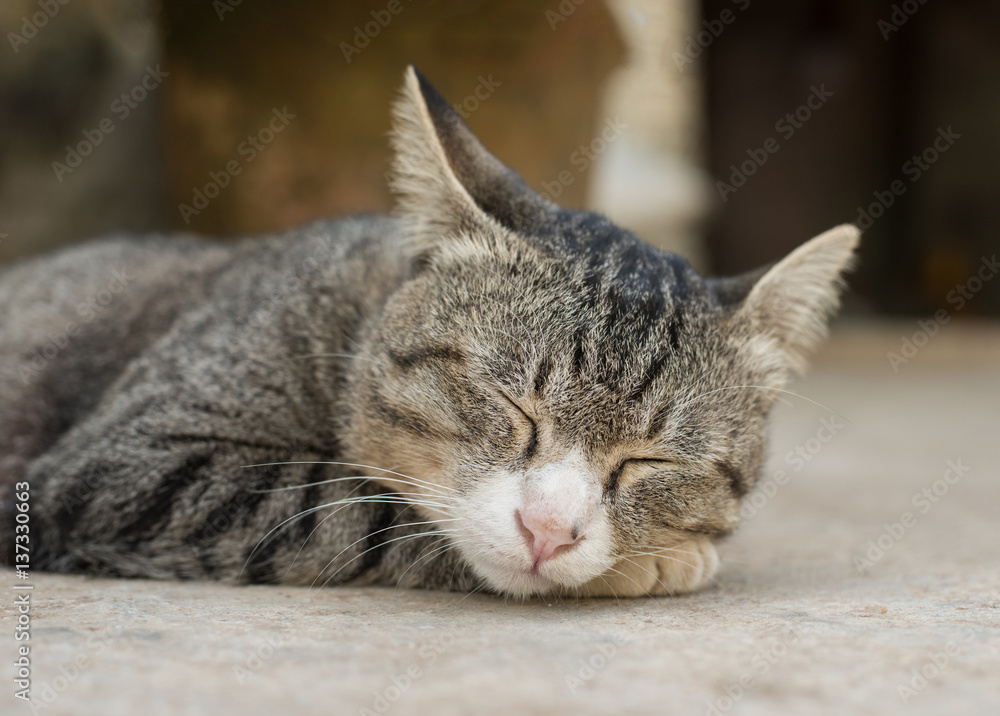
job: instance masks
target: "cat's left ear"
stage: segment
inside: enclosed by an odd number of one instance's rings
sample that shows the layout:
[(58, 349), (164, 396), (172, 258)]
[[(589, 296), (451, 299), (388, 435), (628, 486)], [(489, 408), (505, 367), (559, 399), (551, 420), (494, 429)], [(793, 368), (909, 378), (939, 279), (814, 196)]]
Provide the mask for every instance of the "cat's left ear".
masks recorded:
[(407, 68), (399, 98), (393, 108), (392, 144), (395, 154), (391, 179), (392, 190), (398, 195), (399, 211), (411, 222), (419, 251), (426, 253), (439, 249), (448, 238), (460, 235), (470, 236), (520, 225), (555, 208), (527, 186), (519, 176), (487, 151), (460, 117), (414, 66)]
[(735, 308), (732, 320), (749, 325), (757, 333), (773, 337), (784, 350), (786, 363), (794, 370), (801, 371), (808, 355), (826, 335), (828, 321), (839, 305), (839, 298), (844, 285), (842, 275), (853, 267), (861, 232), (855, 226), (846, 224), (831, 229), (800, 246), (772, 267), (739, 277), (711, 282), (720, 298)]

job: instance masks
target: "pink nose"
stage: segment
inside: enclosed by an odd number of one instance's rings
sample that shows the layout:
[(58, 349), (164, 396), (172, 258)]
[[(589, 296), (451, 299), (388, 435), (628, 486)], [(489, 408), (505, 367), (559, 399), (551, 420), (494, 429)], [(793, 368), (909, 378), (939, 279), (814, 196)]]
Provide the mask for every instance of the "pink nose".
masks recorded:
[(581, 538), (581, 530), (579, 522), (570, 527), (552, 520), (544, 520), (530, 512), (523, 514), (516, 509), (515, 518), (532, 554), (535, 569), (545, 561), (558, 554), (570, 550)]

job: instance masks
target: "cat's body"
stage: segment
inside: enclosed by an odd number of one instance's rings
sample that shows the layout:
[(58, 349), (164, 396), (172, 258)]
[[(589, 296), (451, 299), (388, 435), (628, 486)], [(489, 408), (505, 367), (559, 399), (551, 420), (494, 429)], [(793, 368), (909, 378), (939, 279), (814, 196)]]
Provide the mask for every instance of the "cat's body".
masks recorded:
[(305, 584), (376, 583), (456, 589), (484, 587), (507, 593), (623, 594), (674, 593), (700, 587), (717, 566), (712, 540), (729, 532), (762, 464), (769, 404), (821, 332), (858, 236), (852, 228), (837, 229), (807, 244), (769, 272), (731, 280), (705, 281), (681, 259), (652, 249), (599, 216), (560, 210), (534, 194), (480, 146), (433, 90), (411, 72), (396, 114), (396, 187), (402, 197), (401, 219), (363, 217), (313, 224), (279, 236), (218, 246), (183, 237), (99, 242), (0, 272), (0, 402), (0, 543), (14, 564), (14, 494), (30, 486), (32, 568), (135, 576), (236, 579)]
[[(314, 224), (270, 239), (213, 245), (187, 238), (125, 238), (88, 244), (54, 258), (25, 262), (0, 275), (0, 310), (13, 319), (0, 342), (8, 369), (3, 376), (2, 440), (7, 499), (15, 481), (27, 480), (31, 487), (32, 563), (37, 568), (139, 576), (236, 578), (244, 571), (250, 581), (321, 581), (384, 536), (364, 537), (388, 526), (404, 507), (384, 504), (350, 506), (346, 520), (327, 519), (296, 559), (297, 550), (327, 512), (313, 512), (265, 542), (248, 563), (251, 551), (270, 528), (308, 507), (376, 491), (356, 480), (282, 492), (254, 492), (366, 472), (345, 466), (321, 464), (243, 467), (267, 462), (345, 461), (337, 429), (345, 410), (343, 386), (350, 359), (327, 354), (351, 354), (356, 346), (362, 317), (372, 315), (408, 272), (398, 221), (361, 218)], [(333, 583), (368, 571), (387, 554), (371, 552), (338, 574)], [(323, 577), (319, 574), (336, 553), (359, 540)], [(3, 525), (13, 526), (12, 501), (7, 500)]]

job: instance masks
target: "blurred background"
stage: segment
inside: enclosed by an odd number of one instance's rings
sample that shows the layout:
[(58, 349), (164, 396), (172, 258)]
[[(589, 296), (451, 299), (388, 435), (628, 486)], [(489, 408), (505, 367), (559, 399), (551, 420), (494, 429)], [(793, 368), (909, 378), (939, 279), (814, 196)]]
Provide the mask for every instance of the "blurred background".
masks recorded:
[[(701, 271), (733, 274), (775, 260), (806, 239), (840, 222), (857, 222), (867, 231), (846, 312), (858, 315), (928, 315), (943, 307), (963, 321), (1000, 314), (1000, 280), (992, 281), (988, 261), (997, 250), (1000, 221), (1000, 4), (986, 0), (837, 0), (490, 0), (373, 0), (365, 2), (225, 0), (5, 0), (0, 9), (4, 46), (0, 47), (0, 263), (112, 231), (187, 231), (226, 237), (273, 231), (315, 218), (392, 207), (387, 185), (389, 106), (408, 62), (418, 64), (492, 151), (536, 189), (564, 206), (597, 209), (657, 246), (685, 254)], [(963, 286), (970, 296), (958, 310), (955, 286)]]
[[(841, 222), (857, 222), (866, 231), (841, 320), (804, 377), (777, 401), (769, 462), (737, 536), (723, 545), (719, 582), (696, 596), (641, 602), (500, 604), (489, 597), (361, 589), (316, 590), (114, 580), (39, 574), (32, 678), (36, 705), (57, 714), (382, 713), (378, 698), (396, 688), (392, 713), (896, 714), (999, 713), (1000, 587), (997, 506), (1000, 502), (1000, 264), (1000, 2), (993, 0), (381, 0), (1, 0), (0, 10), (0, 264), (114, 231), (185, 231), (233, 240), (331, 215), (392, 208), (387, 182), (389, 109), (409, 62), (418, 65), (493, 152), (536, 189), (564, 206), (599, 210), (655, 245), (686, 255), (704, 273), (735, 274), (776, 260), (807, 239)], [(15, 663), (14, 640), (1, 639), (0, 661)], [(579, 692), (571, 682), (593, 665)]]

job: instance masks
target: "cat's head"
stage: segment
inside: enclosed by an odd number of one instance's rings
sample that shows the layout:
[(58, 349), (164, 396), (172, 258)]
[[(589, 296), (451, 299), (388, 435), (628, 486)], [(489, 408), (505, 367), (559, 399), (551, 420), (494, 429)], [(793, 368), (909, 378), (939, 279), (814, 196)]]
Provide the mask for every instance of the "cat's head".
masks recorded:
[(858, 240), (857, 229), (844, 225), (814, 238), (771, 267), (731, 279), (703, 279), (682, 258), (653, 249), (602, 216), (558, 208), (528, 188), (518, 176), (488, 153), (437, 92), (411, 67), (394, 114), (395, 186), (408, 227), (413, 274), (391, 297), (362, 349), (369, 360), (355, 362), (351, 400), (357, 408), (350, 425), (353, 459), (410, 475), (406, 484), (387, 475), (381, 480), (396, 491), (410, 493), (420, 514), (437, 522), (471, 567), (494, 589), (516, 596), (570, 590), (607, 572), (626, 556), (677, 544), (698, 536), (725, 535), (735, 527), (741, 502), (760, 474), (765, 454), (766, 416), (776, 396), (824, 333)]

